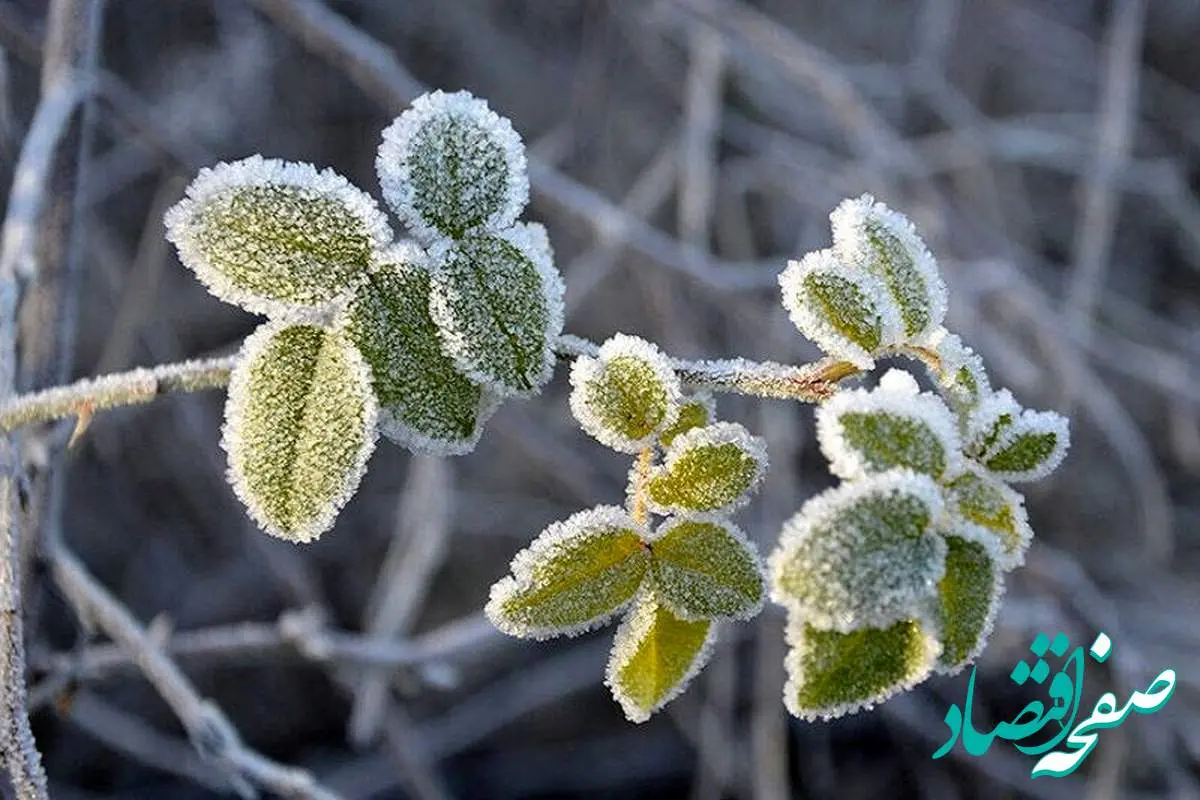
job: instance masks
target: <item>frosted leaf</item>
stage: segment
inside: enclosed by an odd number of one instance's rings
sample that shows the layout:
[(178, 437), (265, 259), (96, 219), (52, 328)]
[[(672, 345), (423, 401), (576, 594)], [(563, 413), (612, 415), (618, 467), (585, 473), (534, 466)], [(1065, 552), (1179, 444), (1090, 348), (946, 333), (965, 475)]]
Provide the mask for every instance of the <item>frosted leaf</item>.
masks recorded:
[(947, 549), (945, 574), (938, 584), (937, 613), (942, 650), (938, 660), (939, 671), (953, 674), (976, 659), (983, 650), (997, 614), (1003, 590), (1001, 569), (992, 561), (990, 549), (976, 541), (953, 535), (946, 535)]
[(691, 430), (709, 425), (716, 421), (716, 411), (715, 400), (709, 392), (698, 392), (690, 396), (682, 397), (677, 420), (659, 435), (659, 443), (661, 447), (666, 448), (670, 446), (678, 436)]
[(338, 511), (355, 491), (374, 446), (377, 409), (368, 366), (344, 333), (310, 325), (264, 324), (244, 342), (237, 364), (231, 375), (221, 443), (228, 456), (230, 482), (252, 517), (268, 534), (298, 542), (312, 541), (332, 525)]
[(444, 352), (451, 357), (461, 372), (501, 396), (532, 396), (550, 379), (555, 359), (553, 344), (563, 329), (563, 284), (548, 255), (541, 226), (516, 225), (497, 234), (471, 234), (458, 241), (443, 240), (430, 251), (433, 264), (430, 311), (441, 332)]
[(954, 525), (960, 534), (978, 541), (987, 547), (993, 558), (1001, 568), (1006, 570), (1020, 566), (1033, 535), (1022, 496), (997, 479), (978, 468), (970, 468), (946, 484), (946, 501), (949, 509), (956, 518)]
[(489, 109), (487, 102), (464, 91), (449, 93), (437, 91), (421, 96), (384, 131), (376, 165), (385, 200), (416, 236), (428, 243), (442, 235), (457, 239), (478, 227), (497, 232), (513, 224), (528, 201), (527, 163), (522, 142), (509, 121)]
[(716, 624), (708, 620), (689, 621), (680, 619), (656, 599), (653, 592), (644, 592), (637, 600), (617, 631), (608, 664), (605, 681), (630, 721), (638, 723), (648, 720), (651, 715), (681, 693), (709, 659), (716, 634)]
[(944, 571), (945, 542), (932, 528), (943, 507), (939, 488), (929, 477), (907, 470), (895, 470), (843, 484), (813, 497), (783, 527), (778, 546), (768, 561), (773, 600), (804, 616), (807, 621), (821, 628), (847, 632), (865, 626), (881, 627), (916, 614), (933, 592)]
[(958, 409), (970, 409), (991, 393), (991, 386), (981, 358), (956, 335), (942, 328), (932, 334), (929, 343), (941, 361), (941, 372), (930, 371), (931, 376), (952, 405)]
[(862, 270), (850, 268), (838, 260), (830, 249), (810, 253), (799, 261), (791, 261), (779, 277), (783, 303), (792, 321), (801, 332), (830, 355), (851, 362), (863, 370), (874, 367), (873, 352), (898, 340), (900, 329), (899, 314), (881, 279)]
[(805, 720), (829, 720), (862, 710), (867, 710), (924, 680), (930, 673), (938, 653), (938, 642), (921, 621), (914, 619), (900, 620), (886, 627), (857, 629), (847, 632), (820, 630), (802, 618), (792, 616), (787, 629), (787, 638), (791, 648), (785, 659), (788, 680), (784, 689), (784, 702), (791, 714)]
[(541, 639), (559, 635), (574, 635), (601, 625), (626, 606), (642, 584), (649, 565), (649, 552), (642, 538), (642, 529), (626, 511), (614, 506), (602, 506), (575, 514), (546, 528), (530, 545), (515, 556), (511, 565), (511, 574), (493, 585), (485, 612), (496, 627), (512, 636)]
[(1069, 432), (1068, 419), (1054, 412), (1025, 409), (1009, 424), (1001, 429), (993, 442), (984, 450), (979, 459), (993, 473), (1006, 481), (1017, 482), (1035, 481), (1047, 476), (1061, 464), (1069, 446)]
[(935, 395), (918, 392), (916, 383), (908, 373), (893, 369), (888, 372), (875, 390), (854, 389), (840, 392), (817, 409), (817, 434), (822, 451), (830, 461), (831, 472), (843, 478), (850, 479), (896, 467), (906, 467), (937, 479), (959, 468), (961, 445), (953, 415), (942, 400)]
[(653, 470), (646, 486), (646, 498), (651, 509), (661, 513), (676, 513), (729, 511), (745, 504), (765, 473), (768, 461), (765, 440), (752, 435), (738, 423), (721, 422), (701, 428), (694, 429), (675, 438), (667, 453), (663, 465)]
[(674, 518), (661, 526), (650, 546), (656, 587), (661, 602), (683, 619), (750, 619), (761, 609), (764, 597), (763, 566), (753, 546), (737, 527), (719, 517), (700, 517), (689, 519)]
[(1006, 388), (984, 396), (970, 412), (966, 419), (964, 438), (966, 454), (977, 459), (993, 447), (1002, 433), (1021, 414), (1021, 408)]
[(412, 451), (434, 455), (458, 455), (473, 451), (487, 419), (499, 405), (498, 398), (458, 372), (451, 360), (442, 353), (439, 331), (429, 313), (430, 277), (425, 253), (418, 247), (406, 242), (377, 254), (371, 271), (341, 312), (347, 332), (372, 369), (374, 390), (380, 406), (379, 425), (384, 436)]
[(946, 313), (947, 290), (938, 273), (936, 262), (909, 220), (904, 216), (875, 201), (871, 195), (865, 194), (858, 198), (843, 201), (831, 214), (833, 249), (838, 259), (849, 266), (875, 275), (883, 280), (900, 313), (905, 341), (920, 343), (941, 326)]
[(577, 358), (572, 367), (570, 405), (573, 414), (583, 429), (603, 444), (621, 452), (635, 453), (653, 444), (659, 433), (675, 423), (680, 410), (680, 384), (668, 358), (653, 344), (637, 337), (618, 334), (603, 343), (596, 358), (584, 356)]
[(392, 238), (386, 220), (372, 198), (329, 169), (319, 172), (311, 165), (263, 158), (257, 155), (232, 163), (223, 163), (201, 170), (181, 201), (169, 210), (164, 218), (167, 239), (177, 247), (181, 260), (215, 296), (248, 310), (272, 316), (310, 316), (348, 290), (365, 274), (373, 251), (387, 245)]

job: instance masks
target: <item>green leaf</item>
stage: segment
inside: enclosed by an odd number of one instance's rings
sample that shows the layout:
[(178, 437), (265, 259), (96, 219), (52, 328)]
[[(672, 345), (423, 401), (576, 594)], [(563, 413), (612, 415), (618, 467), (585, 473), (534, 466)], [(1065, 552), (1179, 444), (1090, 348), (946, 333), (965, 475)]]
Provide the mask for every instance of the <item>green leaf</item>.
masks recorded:
[(442, 351), (439, 331), (429, 312), (430, 275), (423, 251), (413, 245), (398, 245), (379, 255), (369, 278), (361, 284), (344, 312), (346, 329), (372, 370), (374, 390), (380, 404), (380, 427), (385, 436), (415, 452), (437, 455), (459, 455), (473, 450), (486, 420), (497, 406), (495, 396), (461, 374)]
[(938, 651), (937, 641), (914, 619), (901, 620), (883, 628), (863, 628), (844, 633), (819, 629), (797, 617), (788, 626), (788, 638), (792, 648), (784, 661), (789, 677), (784, 692), (785, 704), (792, 715), (809, 720), (829, 720), (872, 707), (924, 680), (930, 672)]
[(668, 448), (677, 437), (694, 429), (703, 427), (713, 424), (716, 420), (715, 403), (711, 395), (703, 393), (695, 395), (688, 399), (682, 400), (676, 422), (661, 432), (658, 440), (661, 447)]
[(664, 524), (650, 545), (656, 586), (660, 600), (682, 619), (748, 619), (760, 611), (764, 595), (762, 564), (752, 546), (739, 529), (719, 518), (705, 519), (673, 519)]
[(767, 462), (766, 443), (759, 437), (753, 436), (740, 424), (723, 422), (690, 431), (676, 438), (668, 451), (664, 464), (653, 472), (647, 483), (647, 498), (652, 509), (662, 513), (727, 511), (744, 504), (765, 473)]
[(496, 235), (471, 234), (456, 242), (444, 240), (431, 251), (433, 263), (430, 311), (441, 332), (443, 348), (462, 373), (502, 396), (531, 396), (550, 379), (554, 362), (553, 343), (561, 332), (563, 322), (562, 281), (549, 259), (541, 226), (517, 225)]
[(577, 358), (572, 368), (570, 405), (573, 414), (585, 431), (607, 446), (622, 452), (635, 453), (652, 444), (659, 432), (673, 423), (679, 413), (680, 385), (669, 360), (651, 343), (636, 337), (618, 334), (603, 343), (596, 358), (584, 356)]
[(229, 473), (233, 488), (257, 523), (272, 535), (298, 542), (312, 541), (331, 526), (337, 513), (355, 491), (375, 442), (376, 406), (369, 369), (344, 333), (314, 326), (267, 323), (246, 339), (230, 380), (222, 442), (229, 459)]
[(812, 252), (799, 261), (791, 261), (779, 278), (784, 305), (797, 328), (829, 354), (852, 363), (864, 370), (874, 367), (873, 354), (881, 347), (893, 343), (899, 332), (899, 316), (881, 281), (867, 272), (849, 268), (835, 257), (831, 250)]
[(607, 669), (606, 682), (630, 721), (643, 722), (686, 688), (687, 683), (698, 673), (709, 657), (716, 627), (711, 621), (689, 621), (681, 619), (656, 600), (652, 592), (646, 592), (639, 598), (618, 630)]
[(187, 189), (187, 196), (165, 214), (166, 238), (176, 245), (181, 259), (215, 296), (253, 312), (276, 316), (311, 315), (354, 286), (365, 274), (373, 251), (388, 244), (392, 235), (373, 199), (330, 170), (318, 172), (314, 166), (253, 157), (203, 170)]
[(878, 388), (869, 392), (861, 389), (840, 392), (817, 409), (818, 440), (834, 474), (849, 479), (898, 467), (905, 467), (938, 479), (950, 468), (958, 468), (960, 445), (953, 414), (940, 398), (932, 394), (918, 393), (916, 382), (909, 374), (900, 370), (891, 370), (882, 379)]
[(1007, 481), (1031, 481), (1041, 479), (1057, 468), (1065, 457), (1069, 442), (1068, 420), (1055, 412), (1023, 410), (1017, 418), (1000, 432), (995, 441), (982, 455), (981, 460), (993, 473)]
[(877, 276), (883, 280), (892, 299), (899, 311), (905, 340), (918, 342), (928, 337), (941, 326), (946, 310), (946, 288), (939, 277), (936, 262), (908, 219), (867, 195), (856, 199), (843, 201), (831, 215), (835, 254), (843, 263)]
[(938, 604), (942, 650), (938, 662), (939, 669), (954, 673), (975, 659), (984, 647), (998, 609), (1002, 586), (999, 569), (992, 559), (988, 548), (981, 543), (950, 534), (947, 539), (946, 571), (938, 586)]
[(496, 627), (512, 636), (541, 639), (562, 634), (572, 635), (594, 628), (622, 609), (639, 589), (649, 566), (649, 552), (640, 535), (640, 527), (622, 508), (603, 506), (578, 513), (564, 521), (552, 524), (512, 560), (512, 575), (494, 584), (485, 612)]
[(524, 147), (509, 121), (490, 110), (487, 103), (464, 91), (449, 94), (437, 91), (420, 97), (384, 131), (376, 164), (385, 200), (419, 238), (429, 243), (441, 236), (459, 238), (482, 227), (496, 232), (513, 225), (527, 201), (529, 188)]
[(961, 521), (959, 525), (968, 527), (973, 533), (972, 537), (989, 546), (994, 558), (1003, 569), (1011, 569), (1021, 564), (1032, 536), (1022, 496), (998, 480), (980, 471), (968, 471), (946, 484), (948, 502)]
[(769, 564), (773, 600), (795, 611), (820, 628), (846, 632), (864, 626), (881, 627), (916, 614), (929, 601), (944, 570), (945, 541), (931, 528), (942, 508), (940, 489), (926, 476), (906, 470), (895, 470), (844, 484), (811, 498), (796, 516), (787, 521)]
[(961, 412), (967, 412), (991, 392), (990, 382), (980, 357), (957, 336), (941, 328), (931, 338), (930, 344), (940, 360), (940, 371), (930, 370), (930, 374), (952, 406)]

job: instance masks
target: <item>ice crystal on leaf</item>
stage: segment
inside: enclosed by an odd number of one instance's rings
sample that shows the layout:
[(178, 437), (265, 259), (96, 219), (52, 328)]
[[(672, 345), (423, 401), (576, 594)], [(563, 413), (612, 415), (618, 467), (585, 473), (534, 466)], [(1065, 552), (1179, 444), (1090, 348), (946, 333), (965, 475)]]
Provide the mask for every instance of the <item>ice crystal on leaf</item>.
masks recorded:
[(757, 552), (738, 528), (720, 517), (698, 517), (693, 519), (677, 518), (670, 520), (659, 529), (651, 545), (656, 588), (661, 602), (682, 619), (748, 619), (759, 612), (764, 598), (763, 568)]
[(760, 482), (767, 466), (767, 453), (765, 442), (736, 423), (721, 422), (701, 428), (695, 428), (675, 438), (667, 452), (664, 464), (653, 472), (647, 484), (647, 499), (650, 506), (661, 513), (676, 513), (730, 511), (744, 504)]
[(992, 551), (984, 544), (946, 532), (947, 549), (944, 575), (938, 583), (937, 617), (942, 650), (938, 660), (938, 670), (953, 673), (974, 660), (983, 649), (991, 630), (1003, 591), (1001, 572), (992, 557)]
[(833, 250), (839, 261), (850, 267), (870, 273), (883, 280), (900, 313), (905, 341), (921, 344), (941, 326), (947, 307), (946, 287), (939, 277), (936, 262), (907, 217), (876, 201), (870, 194), (844, 201), (830, 215), (833, 237)]
[(957, 520), (958, 535), (973, 539), (985, 546), (1001, 568), (1007, 570), (1020, 565), (1033, 534), (1030, 528), (1022, 496), (984, 470), (974, 466), (946, 484), (945, 496), (949, 511)]
[(584, 356), (576, 359), (572, 368), (570, 406), (574, 416), (584, 430), (606, 446), (622, 452), (635, 453), (652, 444), (660, 432), (675, 424), (680, 411), (680, 385), (669, 360), (656, 346), (640, 338), (618, 334), (603, 343), (596, 358)]
[(659, 444), (665, 448), (669, 447), (678, 436), (694, 429), (704, 427), (716, 421), (716, 412), (715, 399), (708, 392), (699, 392), (681, 399), (677, 420), (659, 435)]
[(441, 236), (459, 238), (480, 228), (497, 232), (513, 225), (527, 202), (529, 188), (525, 153), (520, 138), (509, 121), (492, 111), (486, 102), (464, 91), (449, 93), (438, 91), (421, 96), (384, 131), (376, 164), (385, 200), (418, 238), (429, 244)]
[(314, 539), (331, 526), (337, 512), (355, 491), (375, 442), (376, 407), (369, 368), (344, 332), (309, 325), (270, 323), (262, 325), (243, 345), (240, 359), (231, 376), (221, 444), (229, 457), (229, 477), (235, 491), (257, 523), (270, 534), (300, 543)]
[(188, 188), (184, 199), (167, 212), (165, 220), (167, 239), (177, 246), (180, 258), (215, 296), (253, 312), (275, 316), (305, 316), (310, 318), (365, 277), (372, 252), (390, 243), (391, 231), (373, 199), (330, 170), (318, 171), (312, 165), (255, 157), (203, 169)]
[(991, 392), (991, 386), (981, 358), (956, 335), (942, 328), (935, 332), (930, 338), (929, 344), (940, 359), (941, 371), (931, 372), (933, 378), (955, 408), (961, 411), (967, 410), (976, 405)]
[(1069, 430), (1066, 418), (1054, 412), (1026, 410), (1010, 423), (1000, 430), (994, 442), (981, 454), (980, 459), (990, 471), (1007, 481), (1022, 482), (1039, 480), (1056, 469), (1065, 457), (1069, 444)]
[(894, 470), (833, 488), (807, 501), (798, 514), (785, 523), (778, 546), (769, 563), (773, 600), (803, 616), (812, 626), (846, 633), (865, 626), (882, 627), (918, 613), (944, 573), (945, 542), (932, 528), (943, 507), (939, 489), (929, 477), (907, 470)]

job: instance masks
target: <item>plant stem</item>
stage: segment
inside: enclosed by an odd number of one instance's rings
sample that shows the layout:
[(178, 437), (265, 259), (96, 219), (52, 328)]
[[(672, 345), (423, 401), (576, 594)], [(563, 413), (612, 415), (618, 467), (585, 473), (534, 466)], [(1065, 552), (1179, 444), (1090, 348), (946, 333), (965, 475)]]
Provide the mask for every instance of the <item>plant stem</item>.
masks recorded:
[(631, 501), (632, 505), (631, 514), (636, 522), (640, 525), (645, 525), (649, 519), (649, 514), (645, 497), (646, 487), (653, 461), (654, 451), (653, 447), (645, 447), (640, 451), (636, 463), (636, 470)]

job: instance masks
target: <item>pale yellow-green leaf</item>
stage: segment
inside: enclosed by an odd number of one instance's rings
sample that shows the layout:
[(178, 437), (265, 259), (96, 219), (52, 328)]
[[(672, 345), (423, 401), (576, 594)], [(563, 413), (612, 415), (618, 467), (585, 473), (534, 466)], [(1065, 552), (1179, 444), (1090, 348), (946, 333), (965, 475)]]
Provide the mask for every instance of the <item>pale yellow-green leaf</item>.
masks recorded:
[(247, 339), (231, 378), (222, 443), (229, 457), (229, 473), (234, 489), (255, 520), (270, 534), (299, 542), (313, 540), (332, 525), (337, 512), (356, 489), (375, 441), (376, 406), (368, 367), (344, 333), (314, 326), (268, 323)]
[(1002, 569), (1011, 569), (1021, 563), (1032, 536), (1022, 496), (997, 479), (981, 471), (967, 471), (946, 484), (948, 505), (969, 526), (973, 536), (987, 546)]
[(651, 546), (655, 583), (660, 601), (684, 619), (748, 619), (760, 610), (764, 595), (763, 568), (757, 554), (742, 532), (730, 523), (716, 517), (704, 519), (673, 519), (664, 524)]
[(736, 423), (716, 423), (706, 427), (694, 429), (677, 437), (668, 451), (664, 465), (655, 470), (647, 484), (647, 498), (651, 507), (664, 513), (726, 511), (744, 504), (763, 476), (767, 465), (767, 453), (764, 441)]
[(682, 400), (676, 422), (659, 434), (659, 445), (667, 449), (677, 437), (694, 429), (705, 427), (715, 422), (715, 403), (710, 395), (696, 396)]
[(998, 607), (1001, 590), (1000, 573), (987, 547), (980, 543), (950, 534), (947, 538), (946, 572), (938, 584), (938, 606), (942, 651), (938, 661), (939, 670), (954, 672), (974, 660), (984, 647)]
[(645, 592), (638, 598), (616, 635), (606, 674), (606, 682), (628, 718), (634, 722), (643, 722), (686, 688), (687, 683), (700, 671), (709, 656), (715, 623), (708, 621), (690, 621), (681, 619), (656, 600), (652, 592)]

